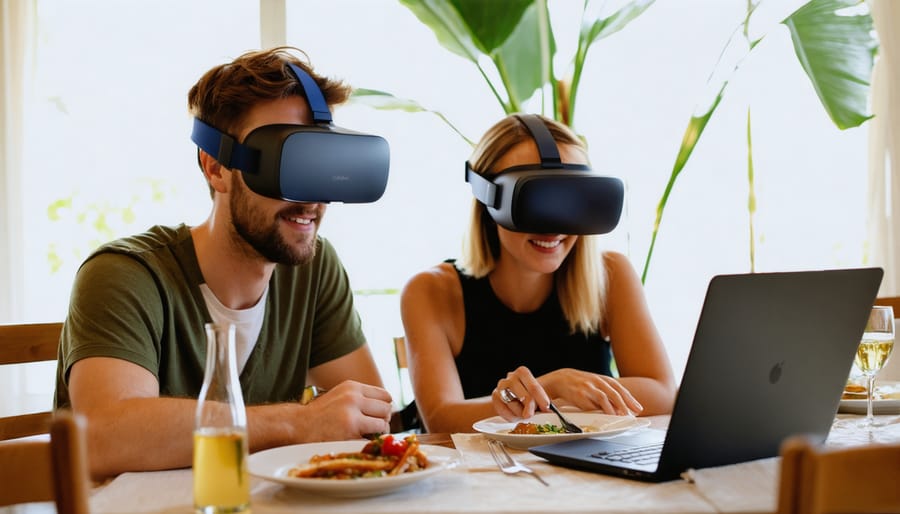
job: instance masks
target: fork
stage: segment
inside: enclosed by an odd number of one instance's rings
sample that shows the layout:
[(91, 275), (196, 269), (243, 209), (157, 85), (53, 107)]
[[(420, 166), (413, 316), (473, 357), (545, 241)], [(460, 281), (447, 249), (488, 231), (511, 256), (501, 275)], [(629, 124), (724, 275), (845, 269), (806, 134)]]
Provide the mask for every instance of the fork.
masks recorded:
[(570, 433), (581, 433), (584, 431), (582, 429), (573, 423), (566, 419), (556, 406), (551, 401), (549, 404), (549, 408), (556, 414), (560, 421), (564, 430)]
[(550, 486), (537, 473), (530, 468), (520, 463), (510, 456), (502, 442), (492, 439), (488, 439), (488, 446), (491, 454), (494, 460), (503, 472), (507, 474), (515, 474), (520, 472), (524, 472), (533, 476), (545, 486)]

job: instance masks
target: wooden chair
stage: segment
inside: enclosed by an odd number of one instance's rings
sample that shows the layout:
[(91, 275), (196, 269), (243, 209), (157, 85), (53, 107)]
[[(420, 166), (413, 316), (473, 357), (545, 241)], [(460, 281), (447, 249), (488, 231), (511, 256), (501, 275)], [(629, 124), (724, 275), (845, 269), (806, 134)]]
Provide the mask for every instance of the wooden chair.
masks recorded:
[[(0, 325), (0, 365), (21, 364), (57, 360), (57, 352), (63, 323), (35, 323), (37, 324)], [(50, 411), (26, 414), (0, 418), (0, 440), (16, 438), (48, 433), (52, 416)]]
[(781, 471), (778, 502), (778, 514), (822, 514), (835, 513), (850, 514), (900, 512), (900, 488), (897, 481), (900, 476), (900, 444), (890, 445), (871, 445), (828, 449), (812, 445), (809, 440), (801, 436), (795, 436), (786, 440), (781, 448)]
[(882, 297), (876, 298), (874, 305), (879, 305), (890, 306), (894, 309), (895, 317), (900, 316), (900, 297), (894, 296), (896, 297)]
[(392, 433), (403, 432), (412, 432), (421, 433), (423, 428), (417, 407), (414, 399), (410, 399), (408, 403), (403, 396), (404, 380), (408, 380), (408, 362), (405, 336), (393, 337), (396, 362), (400, 381), (402, 410), (393, 413), (390, 424)]
[(54, 501), (58, 514), (88, 514), (90, 482), (86, 456), (83, 418), (68, 411), (58, 411), (51, 422), (49, 439), (24, 439), (0, 442), (0, 507), (24, 503)]

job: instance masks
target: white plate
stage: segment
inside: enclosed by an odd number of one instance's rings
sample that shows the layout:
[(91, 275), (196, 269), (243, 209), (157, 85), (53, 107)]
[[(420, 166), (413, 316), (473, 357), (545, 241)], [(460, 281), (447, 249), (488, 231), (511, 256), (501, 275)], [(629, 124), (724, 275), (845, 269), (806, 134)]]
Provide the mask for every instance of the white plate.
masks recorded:
[[(477, 422), (472, 426), (475, 430), (484, 434), (488, 437), (499, 440), (514, 448), (521, 449), (527, 449), (533, 446), (584, 438), (605, 438), (620, 434), (629, 430), (646, 427), (651, 423), (647, 418), (636, 418), (632, 416), (617, 416), (599, 413), (585, 412), (564, 412), (565, 417), (580, 427), (595, 427), (594, 431), (579, 433), (560, 433), (525, 435), (509, 433), (519, 421), (513, 422), (509, 422), (498, 416), (488, 418)], [(520, 421), (541, 424), (560, 424), (559, 419), (553, 413), (539, 413), (531, 418)]]
[(286, 474), (290, 468), (307, 464), (313, 455), (332, 453), (361, 451), (366, 444), (365, 440), (347, 441), (300, 444), (269, 449), (249, 455), (248, 468), (251, 475), (305, 491), (336, 497), (364, 497), (382, 495), (430, 477), (437, 473), (455, 466), (459, 461), (459, 453), (455, 450), (439, 446), (421, 445), (420, 449), (428, 458), (429, 466), (421, 471), (400, 474), (395, 476), (339, 480), (316, 478), (303, 478), (291, 477)]
[[(896, 381), (876, 381), (876, 391), (878, 395), (890, 395), (890, 398), (878, 399), (873, 400), (873, 414), (896, 414), (900, 413), (900, 382)], [(838, 412), (842, 413), (859, 414), (865, 415), (867, 411), (866, 399), (864, 395), (859, 399), (841, 399)]]

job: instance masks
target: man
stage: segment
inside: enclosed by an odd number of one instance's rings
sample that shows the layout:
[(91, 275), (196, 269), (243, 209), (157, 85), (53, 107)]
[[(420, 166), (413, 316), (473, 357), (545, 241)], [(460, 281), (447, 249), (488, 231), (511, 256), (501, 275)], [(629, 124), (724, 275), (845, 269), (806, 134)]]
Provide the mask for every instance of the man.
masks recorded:
[[(224, 166), (206, 151), (199, 150), (199, 163), (212, 194), (213, 208), (207, 220), (198, 226), (152, 227), (148, 232), (106, 244), (86, 260), (77, 274), (61, 342), (56, 395), (57, 408), (68, 407), (87, 416), (90, 468), (95, 477), (106, 477), (126, 471), (185, 467), (191, 464), (194, 415), (205, 364), (205, 322), (226, 321), (237, 325), (239, 375), (247, 407), (249, 451), (302, 442), (358, 438), (362, 435), (389, 431), (391, 404), (363, 336), (346, 274), (331, 244), (316, 234), (326, 209), (325, 204), (286, 201), (258, 194), (249, 188), (241, 171)], [(317, 75), (287, 48), (248, 53), (205, 74), (189, 93), (189, 109), (194, 117), (241, 142), (256, 128), (274, 124), (310, 125), (314, 117), (294, 64), (313, 77), (329, 107), (347, 100), (350, 90), (345, 84)], [(307, 384), (329, 391), (305, 406), (298, 401)]]

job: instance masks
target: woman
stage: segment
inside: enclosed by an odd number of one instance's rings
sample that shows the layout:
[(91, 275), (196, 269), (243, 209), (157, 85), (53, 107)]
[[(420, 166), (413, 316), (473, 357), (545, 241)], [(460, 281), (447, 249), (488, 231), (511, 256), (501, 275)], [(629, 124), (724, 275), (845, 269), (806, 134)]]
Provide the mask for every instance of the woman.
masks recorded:
[[(537, 410), (546, 411), (550, 401), (584, 410), (601, 410), (608, 413), (652, 415), (671, 412), (676, 386), (664, 347), (651, 319), (639, 279), (625, 256), (614, 252), (599, 253), (594, 247), (596, 236), (516, 233), (497, 224), (483, 204), (474, 200), (468, 237), (460, 261), (448, 261), (412, 277), (402, 292), (401, 309), (410, 360), (410, 370), (417, 404), (428, 432), (470, 432), (474, 422), (497, 414), (508, 420), (531, 417)], [(512, 114), (488, 129), (470, 159), (472, 170), (487, 178), (511, 167), (542, 162), (536, 142), (520, 118)], [(564, 163), (587, 165), (587, 153), (583, 142), (565, 126), (542, 116)], [(610, 351), (614, 354), (619, 377), (612, 377)]]

